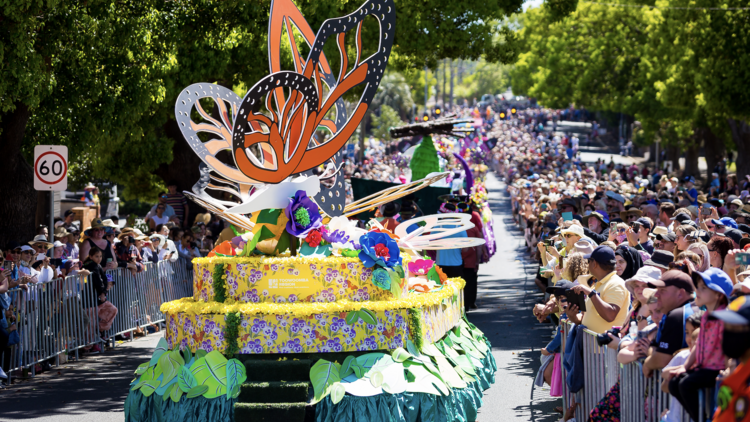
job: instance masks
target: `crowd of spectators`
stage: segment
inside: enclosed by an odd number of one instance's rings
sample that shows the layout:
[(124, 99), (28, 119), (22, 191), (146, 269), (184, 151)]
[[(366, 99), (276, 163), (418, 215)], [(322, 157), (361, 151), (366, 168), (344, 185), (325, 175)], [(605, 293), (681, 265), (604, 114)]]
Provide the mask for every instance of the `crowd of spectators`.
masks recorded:
[[(539, 126), (533, 118), (507, 125), (495, 149), (496, 169), (507, 180), (515, 220), (524, 233), (528, 253), (540, 263), (535, 283), (547, 296), (531, 310), (538, 320), (560, 325), (553, 340), (542, 351), (543, 363), (537, 383), (547, 382), (554, 397), (562, 394), (561, 364), (568, 371), (567, 388), (574, 393), (584, 387), (585, 371), (575, 356), (576, 335), (584, 328), (609, 338), (607, 346), (616, 350), (619, 363), (640, 362), (644, 377), (662, 377), (662, 389), (672, 395), (672, 403), (661, 420), (680, 421), (683, 407), (694, 421), (699, 421), (699, 391), (708, 387), (720, 392), (714, 420), (734, 420), (744, 404), (741, 421), (747, 414), (747, 387), (750, 373), (750, 303), (746, 298), (750, 290), (750, 206), (750, 178), (714, 171), (704, 186), (692, 175), (671, 174), (637, 165), (620, 165), (600, 160), (593, 164), (581, 162), (577, 153), (570, 154), (571, 140), (561, 134), (535, 132)], [(619, 380), (586, 417), (591, 421), (620, 421), (620, 403), (623, 399)], [(565, 350), (561, 350), (562, 324), (573, 323)], [(565, 421), (573, 418), (573, 406), (565, 413)]]

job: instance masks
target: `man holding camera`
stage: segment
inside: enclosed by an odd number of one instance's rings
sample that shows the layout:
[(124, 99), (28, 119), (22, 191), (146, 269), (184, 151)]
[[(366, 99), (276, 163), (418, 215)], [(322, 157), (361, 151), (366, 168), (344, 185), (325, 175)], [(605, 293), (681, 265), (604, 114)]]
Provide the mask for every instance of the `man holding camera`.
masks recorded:
[[(586, 308), (582, 324), (592, 331), (599, 333), (603, 333), (615, 326), (621, 326), (625, 323), (630, 302), (630, 294), (626, 287), (623, 279), (616, 274), (615, 267), (615, 253), (609, 246), (598, 246), (592, 253), (584, 256), (588, 261), (589, 273), (597, 280), (591, 287), (582, 285), (573, 286), (573, 292), (582, 293), (587, 297), (585, 304)], [(571, 305), (571, 311), (575, 312), (575, 305)]]

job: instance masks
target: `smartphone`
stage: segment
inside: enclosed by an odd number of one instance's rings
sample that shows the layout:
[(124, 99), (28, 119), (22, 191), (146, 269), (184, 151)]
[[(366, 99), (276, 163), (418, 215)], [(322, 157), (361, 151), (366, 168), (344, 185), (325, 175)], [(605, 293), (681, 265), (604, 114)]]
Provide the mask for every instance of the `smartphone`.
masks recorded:
[(640, 230), (641, 224), (637, 222), (633, 222), (631, 225), (633, 232), (637, 234), (639, 231)]
[(563, 212), (562, 215), (563, 221), (569, 221), (573, 220), (573, 213), (571, 212)]
[(610, 225), (610, 230), (616, 230), (617, 224), (616, 222), (611, 222)]
[(711, 214), (711, 207), (704, 204), (705, 205), (701, 207), (701, 215), (704, 216), (710, 216)]
[(735, 255), (737, 264), (742, 265), (750, 265), (750, 253), (744, 252), (742, 253), (738, 253)]

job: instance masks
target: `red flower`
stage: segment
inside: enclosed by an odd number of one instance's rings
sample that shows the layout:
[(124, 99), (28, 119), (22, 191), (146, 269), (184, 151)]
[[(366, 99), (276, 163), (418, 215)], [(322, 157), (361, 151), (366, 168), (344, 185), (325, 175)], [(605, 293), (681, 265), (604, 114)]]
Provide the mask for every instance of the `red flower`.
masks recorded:
[(268, 271), (270, 269), (269, 265), (264, 265), (264, 270)]
[(321, 232), (318, 230), (311, 230), (305, 238), (305, 241), (312, 247), (316, 247), (320, 245), (322, 238)]
[(377, 257), (383, 257), (387, 260), (389, 257), (389, 250), (387, 246), (384, 244), (380, 243), (375, 245), (375, 253)]

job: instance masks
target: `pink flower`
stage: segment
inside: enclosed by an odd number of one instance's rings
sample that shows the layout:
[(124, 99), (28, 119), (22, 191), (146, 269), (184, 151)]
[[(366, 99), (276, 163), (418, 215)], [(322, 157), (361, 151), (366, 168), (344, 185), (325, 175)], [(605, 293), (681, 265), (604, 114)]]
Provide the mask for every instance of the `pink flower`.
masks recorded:
[(408, 263), (408, 271), (416, 275), (427, 275), (428, 271), (434, 266), (434, 261), (429, 259), (419, 259), (415, 261)]

